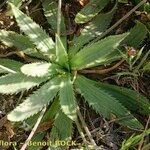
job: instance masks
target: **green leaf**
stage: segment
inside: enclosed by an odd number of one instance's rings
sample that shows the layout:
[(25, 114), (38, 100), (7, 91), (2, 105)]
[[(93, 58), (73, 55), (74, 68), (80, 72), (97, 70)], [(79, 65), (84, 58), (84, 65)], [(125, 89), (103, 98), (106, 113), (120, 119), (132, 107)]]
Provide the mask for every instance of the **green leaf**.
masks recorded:
[(13, 47), (12, 46), (16, 47), (19, 51), (23, 51), (24, 54), (25, 52), (25, 54), (39, 58), (43, 58), (43, 56), (38, 53), (38, 52), (35, 47), (35, 46), (29, 39), (29, 38), (23, 35), (10, 31), (0, 30), (0, 41), (9, 47)]
[(21, 72), (26, 75), (36, 77), (51, 76), (58, 74), (59, 69), (60, 69), (58, 65), (45, 62), (38, 62), (36, 63), (26, 64), (21, 67)]
[(56, 34), (56, 57), (57, 57), (56, 61), (61, 65), (65, 67), (66, 65), (67, 69), (69, 67), (67, 61), (68, 63), (68, 58), (67, 53), (63, 44), (59, 36)]
[(148, 62), (143, 68), (144, 71), (150, 71), (150, 62)]
[(115, 61), (120, 59), (121, 57), (122, 59), (122, 56), (118, 50), (117, 49), (115, 50), (108, 55), (103, 57), (101, 57), (101, 63), (100, 61), (99, 65), (106, 65), (110, 64)]
[(143, 137), (143, 133), (144, 135), (144, 137), (150, 134), (150, 129), (148, 130), (147, 130), (141, 134), (137, 135), (133, 135), (126, 140), (123, 141), (121, 148), (121, 150), (128, 150), (132, 147), (139, 143), (139, 142)]
[(62, 79), (61, 83), (60, 96), (60, 103), (62, 110), (70, 119), (75, 120), (76, 118), (76, 113), (77, 107), (76, 100), (74, 94), (72, 82), (70, 76), (68, 76), (63, 78)]
[(1, 73), (13, 73), (20, 72), (20, 67), (23, 66), (23, 63), (13, 60), (9, 59), (1, 58), (0, 61), (0, 65)]
[(38, 150), (42, 149), (43, 145), (42, 147), (42, 144), (41, 144), (38, 145), (39, 142), (43, 143), (42, 142), (42, 141), (44, 137), (46, 134), (46, 132), (42, 132), (35, 134), (32, 139), (32, 143), (38, 143), (34, 145), (35, 144), (30, 144), (32, 145), (28, 146), (28, 150)]
[[(48, 122), (49, 121), (53, 121), (56, 115), (60, 109), (60, 104), (58, 103), (60, 103), (58, 99), (58, 97), (56, 97), (53, 101), (48, 108), (49, 108), (44, 115), (41, 121), (41, 123)], [(25, 122), (28, 126), (29, 129), (32, 129), (36, 122), (40, 114), (41, 113), (38, 113), (34, 115), (29, 118), (26, 119)]]
[[(44, 12), (44, 14), (46, 17), (49, 24), (50, 24), (53, 31), (55, 34), (57, 31), (57, 24), (58, 8), (58, 4), (56, 0), (52, 1), (54, 0), (44, 0), (42, 3), (43, 8)], [(60, 27), (61, 34), (60, 39), (61, 39), (63, 44), (66, 49), (67, 47), (67, 42), (66, 44), (67, 39), (66, 34), (66, 28), (65, 21), (63, 15), (64, 14), (61, 14), (61, 18)]]
[(108, 4), (109, 0), (90, 0), (90, 2), (77, 14), (75, 18), (75, 22), (78, 23), (82, 24), (87, 22), (97, 15), (104, 7)]
[(73, 57), (71, 61), (71, 65), (72, 69), (76, 70), (80, 70), (85, 68), (89, 68), (92, 67), (97, 66), (106, 60), (103, 60), (103, 59), (113, 52), (118, 47), (120, 43), (127, 35), (128, 34), (120, 34), (122, 35), (118, 35), (110, 36), (93, 44), (86, 47), (85, 47), (81, 50)]
[(73, 123), (71, 119), (70, 119), (60, 110), (56, 116), (55, 119), (53, 127), (51, 131), (50, 137), (52, 141), (53, 142), (54, 142), (59, 139), (60, 140), (64, 140), (68, 141), (71, 140), (72, 128), (73, 128), (72, 123)]
[(39, 89), (32, 94), (21, 104), (15, 108), (12, 112), (8, 114), (8, 119), (11, 121), (22, 121), (31, 116), (32, 116), (40, 111), (45, 106), (51, 101), (53, 100), (53, 99), (56, 95), (59, 90), (60, 86), (60, 78), (56, 77), (49, 81)]
[[(140, 6), (138, 9), (139, 11), (143, 11), (144, 9), (144, 5)], [(134, 3), (137, 5), (142, 1), (140, 0), (134, 0)]]
[(18, 48), (19, 50), (26, 51), (31, 50), (29, 49), (34, 49), (35, 47), (33, 43), (29, 40), (29, 38), (23, 35), (16, 33), (12, 31), (0, 30), (0, 40), (6, 45), (10, 47), (14, 46)]
[[(0, 67), (0, 74), (3, 73), (1, 74), (6, 73), (9, 72), (5, 70)], [(11, 72), (13, 73), (12, 70)]]
[(127, 4), (128, 2), (128, 0), (118, 0), (119, 3), (123, 3)]
[(146, 37), (147, 33), (147, 29), (145, 25), (138, 21), (137, 21), (135, 26), (130, 30), (130, 34), (121, 42), (121, 44), (125, 44), (132, 47), (137, 48), (138, 48), (143, 41)]
[(87, 24), (81, 32), (80, 36), (76, 37), (74, 37), (73, 41), (72, 41), (74, 45), (74, 46), (70, 48), (70, 52), (72, 55), (76, 54), (76, 52), (86, 44), (97, 36), (100, 36), (108, 27), (112, 19), (117, 7), (116, 8), (117, 4), (116, 4), (113, 9), (109, 12), (105, 14), (102, 13), (98, 15), (92, 20)]
[[(121, 45), (125, 45), (136, 48), (140, 48), (139, 47), (146, 37), (147, 33), (147, 29), (145, 25), (138, 21), (136, 21), (136, 25), (131, 29), (130, 30), (129, 34), (125, 38), (120, 44)], [(121, 49), (119, 47), (118, 52), (120, 52), (120, 55), (118, 55), (119, 57), (117, 58), (122, 57), (123, 57), (124, 54), (123, 54)], [(126, 55), (125, 56), (126, 58)]]
[(52, 39), (46, 34), (44, 30), (41, 29), (39, 25), (35, 23), (32, 19), (22, 12), (16, 7), (14, 5), (10, 3), (10, 5), (12, 9), (12, 11), (20, 28), (30, 39), (37, 47), (38, 50), (46, 54), (54, 54), (54, 43)]
[(58, 97), (56, 97), (53, 102), (50, 106), (50, 107), (45, 114), (42, 120), (42, 122), (48, 121), (48, 120), (52, 119), (53, 120), (60, 109), (60, 103)]
[(107, 91), (108, 94), (114, 97), (127, 108), (133, 112), (139, 112), (144, 115), (147, 114), (147, 115), (150, 114), (150, 104), (147, 98), (145, 97), (141, 94), (135, 91), (122, 87), (117, 86), (104, 83), (98, 82), (93, 81), (93, 84), (98, 87), (106, 91)]
[(9, 0), (7, 1), (14, 4), (12, 5), (14, 5), (19, 8), (22, 4), (24, 2), (21, 0)]
[(143, 128), (143, 127), (138, 121), (120, 102), (116, 100), (116, 98), (111, 96), (108, 92), (99, 87), (95, 86), (92, 81), (84, 77), (80, 76), (78, 76), (75, 82), (77, 88), (79, 88), (79, 90), (78, 90), (83, 96), (90, 106), (92, 106), (94, 110), (95, 110), (99, 113), (103, 115), (104, 117), (109, 118), (110, 118), (111, 114), (115, 115), (119, 120), (118, 123), (123, 124), (121, 125), (126, 125), (131, 128)]
[(144, 4), (144, 11), (147, 12), (147, 15), (150, 14), (150, 3), (148, 2)]
[[(45, 16), (46, 16), (48, 22), (51, 26), (55, 33), (56, 33), (57, 29), (57, 20), (58, 10), (58, 6), (57, 1), (51, 0), (44, 0), (42, 3)], [(61, 24), (60, 29), (61, 31), (65, 31), (66, 29), (64, 19), (64, 18), (61, 14)]]
[(48, 79), (42, 78), (38, 78), (28, 77), (25, 75), (21, 73), (12, 73), (14, 74), (10, 74), (0, 77), (0, 93), (5, 94), (12, 94), (19, 93), (19, 92), (28, 90), (36, 86), (39, 86), (39, 84), (47, 80)]
[[(56, 98), (53, 103), (52, 103), (50, 107), (46, 112), (43, 117), (41, 123), (47, 122), (53, 120), (60, 109), (59, 100)], [(32, 139), (33, 143), (35, 141), (37, 142), (42, 141), (42, 140), (44, 137), (46, 133), (46, 131), (42, 131), (42, 133), (39, 133), (35, 134), (33, 138)], [(31, 130), (32, 128), (35, 124), (36, 122), (35, 118), (37, 115), (37, 119), (39, 115), (39, 113), (27, 119), (26, 123), (31, 126)], [(32, 145), (28, 147), (29, 149), (30, 150), (37, 150), (38, 147), (40, 150), (39, 146), (32, 146)]]

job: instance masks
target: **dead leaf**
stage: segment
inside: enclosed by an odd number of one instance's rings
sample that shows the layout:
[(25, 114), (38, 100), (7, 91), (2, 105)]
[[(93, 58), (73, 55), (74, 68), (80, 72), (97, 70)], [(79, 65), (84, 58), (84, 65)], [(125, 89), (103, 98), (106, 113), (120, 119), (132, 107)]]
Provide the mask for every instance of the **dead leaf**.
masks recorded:
[(4, 125), (4, 126), (6, 129), (8, 137), (8, 139), (11, 139), (15, 134), (13, 130), (13, 126), (11, 122), (7, 120), (7, 121)]
[(36, 133), (42, 132), (47, 130), (51, 128), (53, 123), (52, 121), (47, 121), (49, 122), (45, 122), (41, 124), (40, 124), (36, 131)]
[(88, 2), (89, 4), (89, 0), (79, 0), (80, 5), (83, 6), (85, 6)]
[(7, 121), (7, 116), (4, 116), (4, 117), (0, 119), (0, 128), (2, 128)]

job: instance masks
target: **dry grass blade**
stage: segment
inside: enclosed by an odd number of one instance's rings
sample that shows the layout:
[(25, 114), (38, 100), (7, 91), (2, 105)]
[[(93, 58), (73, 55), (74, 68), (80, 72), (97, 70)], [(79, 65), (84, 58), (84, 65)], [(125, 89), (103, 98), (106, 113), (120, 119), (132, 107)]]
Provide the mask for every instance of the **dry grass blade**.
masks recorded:
[(149, 117), (146, 124), (143, 134), (141, 141), (139, 143), (138, 150), (141, 150), (142, 148), (143, 142), (144, 144), (144, 139), (145, 133), (148, 128), (150, 121), (150, 115)]
[(31, 140), (37, 129), (43, 117), (46, 110), (46, 107), (44, 107), (40, 114), (40, 115), (32, 130), (29, 136), (20, 150), (25, 150), (28, 145), (29, 141)]

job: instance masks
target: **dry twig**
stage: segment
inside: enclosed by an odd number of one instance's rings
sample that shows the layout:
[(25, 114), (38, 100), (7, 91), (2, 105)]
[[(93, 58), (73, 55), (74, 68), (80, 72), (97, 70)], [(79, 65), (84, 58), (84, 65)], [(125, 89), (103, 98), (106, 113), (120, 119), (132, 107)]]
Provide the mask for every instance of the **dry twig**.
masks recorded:
[(138, 150), (141, 150), (142, 146), (144, 142), (144, 139), (145, 133), (148, 128), (150, 121), (150, 115), (149, 117), (146, 124), (142, 137), (138, 147)]
[(30, 142), (37, 129), (43, 117), (46, 110), (46, 107), (44, 107), (40, 114), (39, 118), (38, 118), (36, 123), (33, 128), (30, 134), (24, 144), (21, 148), (20, 150), (26, 150), (27, 145), (28, 147), (29, 140)]
[(95, 150), (97, 146), (94, 140), (93, 139), (91, 134), (84, 120), (84, 118), (83, 118), (81, 113), (79, 109), (78, 108), (77, 113), (79, 118), (82, 124), (83, 128), (84, 128), (87, 135), (91, 143), (95, 148)]
[(125, 60), (122, 60), (120, 61), (113, 66), (109, 68), (105, 69), (100, 69), (102, 70), (96, 69), (98, 70), (91, 69), (93, 70), (81, 70), (80, 73), (87, 74), (105, 74), (113, 70), (114, 70), (120, 66), (124, 61)]

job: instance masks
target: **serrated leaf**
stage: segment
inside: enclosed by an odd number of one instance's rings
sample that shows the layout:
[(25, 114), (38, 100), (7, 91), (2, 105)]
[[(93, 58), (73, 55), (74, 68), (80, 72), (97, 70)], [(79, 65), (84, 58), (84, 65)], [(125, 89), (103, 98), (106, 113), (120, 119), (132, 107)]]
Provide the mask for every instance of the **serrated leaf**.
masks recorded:
[(36, 63), (26, 64), (21, 67), (21, 72), (26, 75), (36, 77), (51, 76), (58, 74), (58, 72), (60, 68), (58, 65), (45, 62), (38, 62)]
[(35, 47), (33, 43), (29, 40), (29, 38), (23, 35), (16, 33), (12, 31), (0, 30), (0, 40), (6, 45), (10, 47), (14, 46), (23, 51), (27, 51), (26, 50), (28, 51), (30, 49), (34, 49)]
[(39, 51), (40, 51), (46, 54), (54, 54), (54, 43), (53, 41), (39, 25), (35, 23), (32, 19), (22, 12), (16, 7), (12, 4), (10, 2), (10, 5), (12, 9), (12, 11), (19, 26), (22, 31), (29, 37), (32, 42), (34, 42), (34, 43)]
[(121, 44), (125, 44), (132, 47), (137, 48), (138, 48), (145, 38), (146, 38), (147, 30), (146, 26), (142, 23), (138, 21), (137, 21), (135, 26), (130, 30), (130, 34), (121, 42)]
[(23, 66), (23, 63), (13, 60), (9, 59), (1, 58), (0, 61), (0, 65), (1, 73), (13, 73), (20, 72), (20, 67)]
[(97, 87), (88, 79), (84, 77), (80, 76), (78, 76), (75, 82), (76, 85), (80, 92), (88, 103), (89, 105), (93, 107), (93, 109), (97, 111), (98, 113), (103, 114), (104, 117), (109, 118), (111, 114), (115, 115), (119, 120), (120, 117), (120, 121), (117, 121), (120, 123), (124, 125), (126, 125), (130, 127), (131, 128), (143, 128), (143, 127), (138, 121), (120, 102), (115, 99), (117, 98), (112, 97), (109, 93), (101, 88)]
[(105, 83), (92, 81), (95, 86), (99, 87), (104, 90), (107, 91), (108, 94), (114, 97), (127, 108), (133, 112), (139, 112), (144, 115), (147, 114), (147, 115), (150, 114), (150, 104), (147, 98), (141, 94), (137, 92), (126, 88), (113, 85), (107, 84)]
[[(59, 112), (60, 108), (59, 101), (58, 99), (55, 99), (53, 103), (52, 103), (50, 107), (46, 112), (43, 117), (41, 123), (43, 123), (53, 120), (58, 112)], [(36, 142), (41, 141), (44, 137), (46, 133), (46, 131), (42, 131), (42, 133), (39, 133), (35, 134), (33, 138), (32, 139), (33, 143), (35, 140)], [(35, 115), (27, 119), (26, 123), (27, 121), (27, 125), (28, 124), (32, 127), (34, 126), (36, 122), (35, 118), (36, 116), (37, 115), (37, 117), (38, 119), (39, 114), (36, 114), (36, 115)], [(37, 150), (38, 147), (39, 149), (39, 146), (29, 146), (29, 148), (28, 146), (29, 150)]]
[[(39, 143), (37, 142), (42, 141), (46, 134), (47, 133), (43, 131), (43, 132), (38, 133), (33, 136), (32, 141), (34, 143)], [(34, 144), (36, 145), (32, 144), (34, 145), (30, 144), (32, 145), (28, 146), (28, 150), (38, 150), (42, 149), (43, 146), (40, 144), (39, 145), (37, 144), (38, 145)]]
[(101, 58), (101, 63), (100, 61), (99, 65), (107, 65), (112, 63), (113, 62), (122, 58), (122, 56), (118, 50), (114, 50), (113, 52), (108, 55)]
[(62, 110), (70, 119), (75, 120), (76, 118), (76, 113), (77, 107), (76, 100), (74, 94), (72, 82), (70, 76), (68, 76), (63, 78), (62, 77), (61, 85), (60, 94), (59, 92), (60, 98), (60, 103)]
[(39, 58), (45, 58), (40, 54), (39, 54), (35, 47), (35, 45), (30, 41), (28, 37), (17, 33), (12, 31), (0, 30), (0, 41), (9, 47), (13, 47), (12, 46), (16, 47), (19, 51), (23, 51), (23, 53), (24, 53), (31, 56)]
[(59, 36), (56, 34), (56, 58), (57, 56), (56, 60), (59, 64), (67, 68), (69, 67), (68, 64), (68, 56), (64, 46)]
[(72, 128), (73, 128), (72, 123), (73, 123), (71, 119), (70, 119), (60, 110), (56, 116), (55, 119), (53, 127), (51, 131), (50, 137), (51, 137), (52, 142), (54, 142), (59, 139), (60, 140), (64, 140), (68, 141), (71, 140)]
[[(134, 135), (134, 134), (126, 140), (123, 141), (121, 148), (121, 150), (128, 150), (132, 147), (139, 143), (139, 142), (143, 137), (144, 135), (144, 137), (150, 134), (150, 129), (147, 130), (143, 132), (143, 133), (138, 135)], [(141, 148), (144, 150), (144, 148), (145, 147)], [(149, 150), (147, 149), (145, 149), (145, 150)]]
[(59, 90), (60, 86), (60, 78), (56, 77), (49, 81), (45, 84), (39, 89), (32, 94), (21, 104), (15, 108), (12, 112), (8, 114), (8, 119), (11, 121), (22, 121), (31, 116), (32, 116), (40, 111), (45, 106), (51, 101), (53, 100), (53, 99), (56, 95)]
[[(54, 33), (54, 35), (57, 31), (57, 24), (58, 8), (58, 4), (56, 0), (52, 1), (54, 0), (44, 0), (42, 3), (43, 8), (44, 12), (44, 16), (45, 15), (48, 22), (51, 26), (52, 30)], [(63, 44), (65, 48), (67, 48), (67, 44), (66, 29), (65, 20), (63, 16), (63, 14), (61, 14), (61, 18), (60, 27), (61, 34), (60, 39), (61, 39)]]
[(115, 5), (113, 9), (109, 12), (105, 14), (102, 13), (98, 15), (92, 20), (87, 24), (81, 32), (80, 36), (76, 37), (74, 37), (73, 41), (72, 41), (74, 45), (74, 46), (70, 48), (70, 52), (72, 55), (76, 54), (76, 52), (86, 44), (97, 36), (100, 36), (108, 27), (114, 14), (116, 10), (116, 6), (118, 5)]
[(75, 22), (78, 23), (82, 24), (87, 22), (97, 15), (104, 7), (108, 4), (109, 0), (90, 0), (90, 2), (77, 14), (75, 18)]
[[(57, 20), (58, 10), (58, 6), (57, 1), (51, 0), (44, 0), (42, 3), (45, 16), (46, 16), (48, 22), (51, 26), (55, 33), (56, 33), (57, 29)], [(64, 18), (61, 14), (61, 24), (60, 29), (61, 31), (65, 31), (66, 29), (64, 19)]]
[(40, 78), (28, 77), (25, 75), (21, 73), (12, 73), (14, 74), (10, 74), (0, 77), (0, 93), (5, 94), (12, 94), (19, 93), (19, 92), (28, 90), (36, 86), (39, 86), (39, 84), (47, 80), (46, 78)]
[(60, 103), (58, 98), (57, 96), (55, 100), (54, 98), (54, 100), (50, 107), (45, 114), (42, 120), (42, 122), (44, 122), (51, 119), (54, 119), (56, 115), (60, 109)]
[[(41, 121), (41, 123), (48, 122), (48, 121), (52, 121), (52, 123), (56, 115), (60, 109), (60, 106), (58, 98), (56, 97), (53, 101), (49, 108), (44, 115)], [(26, 119), (25, 122), (30, 128), (31, 129), (32, 129), (36, 122), (40, 114), (40, 112)]]
[(146, 71), (150, 71), (150, 62), (148, 62), (143, 68), (142, 70)]
[(92, 67), (97, 66), (102, 62), (104, 61), (103, 58), (105, 59), (105, 57), (106, 57), (114, 51), (115, 51), (117, 47), (118, 47), (120, 43), (127, 35), (128, 34), (120, 34), (122, 35), (118, 35), (110, 36), (93, 44), (86, 47), (85, 47), (76, 54), (71, 60), (71, 66), (73, 70), (80, 70), (85, 68), (89, 68)]

